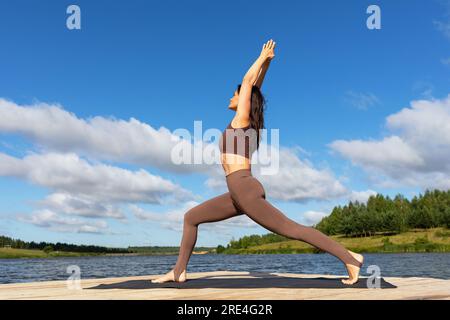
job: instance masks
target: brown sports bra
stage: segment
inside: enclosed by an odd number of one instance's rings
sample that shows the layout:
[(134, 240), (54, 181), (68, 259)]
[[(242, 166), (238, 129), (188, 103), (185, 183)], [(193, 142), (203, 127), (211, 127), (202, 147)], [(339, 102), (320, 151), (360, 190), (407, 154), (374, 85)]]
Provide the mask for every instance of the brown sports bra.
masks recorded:
[(233, 128), (230, 122), (222, 134), (219, 141), (219, 147), (221, 154), (225, 153), (239, 155), (251, 159), (252, 154), (256, 150), (257, 146), (257, 131), (249, 125), (245, 127), (241, 128)]

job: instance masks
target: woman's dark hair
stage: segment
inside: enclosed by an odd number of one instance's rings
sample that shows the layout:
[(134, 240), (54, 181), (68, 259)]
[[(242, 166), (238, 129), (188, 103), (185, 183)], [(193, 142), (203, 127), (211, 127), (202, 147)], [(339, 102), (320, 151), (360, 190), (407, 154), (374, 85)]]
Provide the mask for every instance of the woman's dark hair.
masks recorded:
[[(264, 129), (264, 113), (266, 106), (266, 101), (263, 95), (258, 86), (252, 86), (251, 97), (250, 123), (251, 128), (255, 129), (257, 136), (257, 148), (259, 148), (260, 136), (260, 129)], [(237, 87), (237, 91), (239, 95), (241, 87), (241, 83)]]

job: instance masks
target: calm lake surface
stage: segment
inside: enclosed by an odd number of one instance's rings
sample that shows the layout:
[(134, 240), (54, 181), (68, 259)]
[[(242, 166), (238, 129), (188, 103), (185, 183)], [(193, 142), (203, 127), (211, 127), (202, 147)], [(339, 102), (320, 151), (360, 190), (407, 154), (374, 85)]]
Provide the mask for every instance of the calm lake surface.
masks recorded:
[[(67, 267), (77, 265), (81, 271), (81, 278), (98, 278), (162, 274), (168, 272), (175, 263), (177, 256), (114, 256), (38, 259), (0, 259), (0, 283), (10, 283), (55, 280), (64, 280), (68, 278)], [(265, 255), (192, 255), (188, 267), (188, 272), (202, 272), (224, 270), (241, 271), (326, 274), (331, 275), (346, 275), (345, 269), (342, 263), (335, 257), (327, 254), (269, 254)], [(362, 276), (368, 276), (367, 269), (368, 265), (378, 265), (381, 271), (381, 277), (394, 276), (406, 277), (411, 276), (450, 279), (450, 253), (413, 253), (409, 254), (365, 254), (365, 262), (362, 272)]]

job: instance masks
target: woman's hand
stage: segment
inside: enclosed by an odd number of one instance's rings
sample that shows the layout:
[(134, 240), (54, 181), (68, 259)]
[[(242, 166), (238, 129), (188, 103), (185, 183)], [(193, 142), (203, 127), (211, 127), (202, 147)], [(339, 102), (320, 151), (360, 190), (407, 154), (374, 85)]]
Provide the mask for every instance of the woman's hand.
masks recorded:
[[(269, 62), (274, 58), (275, 54), (274, 53), (275, 43), (272, 39), (264, 44), (260, 55), (253, 64), (247, 72), (244, 77), (242, 81), (242, 85), (244, 87), (249, 86), (250, 90), (257, 80), (263, 67), (267, 69)], [(247, 104), (246, 98), (242, 98), (246, 102)], [(247, 100), (250, 101), (250, 95)], [(239, 96), (242, 97), (241, 93)], [(242, 91), (242, 86), (241, 88)]]
[(274, 53), (274, 49), (276, 44), (271, 38), (267, 43), (264, 44), (261, 52), (260, 57), (264, 59), (265, 60), (269, 60), (269, 61), (273, 59), (275, 55)]

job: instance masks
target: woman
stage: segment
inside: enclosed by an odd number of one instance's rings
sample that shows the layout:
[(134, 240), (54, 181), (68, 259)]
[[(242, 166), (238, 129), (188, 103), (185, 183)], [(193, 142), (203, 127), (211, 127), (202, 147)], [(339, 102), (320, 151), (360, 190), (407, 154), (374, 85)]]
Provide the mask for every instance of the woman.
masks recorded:
[(251, 155), (259, 146), (259, 130), (264, 128), (264, 109), (265, 101), (260, 89), (265, 75), (271, 61), (274, 57), (275, 41), (269, 40), (263, 47), (260, 55), (248, 71), (230, 101), (229, 108), (237, 112), (220, 139), (221, 160), (225, 173), (228, 192), (206, 201), (187, 211), (184, 217), (183, 234), (178, 259), (173, 269), (165, 275), (153, 280), (152, 283), (161, 283), (169, 281), (183, 282), (187, 279), (186, 268), (196, 242), (198, 225), (204, 223), (224, 220), (244, 213), (257, 223), (269, 230), (291, 239), (301, 240), (335, 256), (344, 263), (349, 275), (349, 279), (341, 279), (344, 284), (355, 284), (358, 280), (359, 272), (363, 262), (363, 256), (346, 249), (341, 245), (314, 228), (303, 226), (290, 219), (265, 199), (265, 191), (262, 185), (251, 173)]

